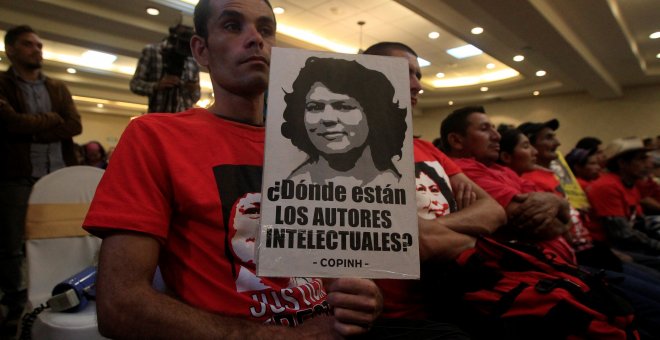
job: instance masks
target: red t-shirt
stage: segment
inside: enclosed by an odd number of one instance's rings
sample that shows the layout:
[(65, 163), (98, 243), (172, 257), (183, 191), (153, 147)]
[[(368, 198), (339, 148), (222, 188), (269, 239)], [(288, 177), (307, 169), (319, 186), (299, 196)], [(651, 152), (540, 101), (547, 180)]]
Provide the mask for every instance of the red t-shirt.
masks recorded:
[(264, 128), (224, 120), (203, 109), (193, 109), (179, 114), (150, 114), (133, 120), (126, 129), (113, 155), (112, 161), (99, 185), (83, 227), (93, 234), (104, 236), (107, 232), (134, 231), (152, 236), (162, 244), (159, 263), (166, 285), (183, 301), (198, 308), (227, 316), (274, 324), (296, 325), (313, 316), (328, 312), (326, 293), (319, 279), (287, 278), (259, 278), (255, 276), (254, 243), (259, 229), (261, 180), (264, 145)]
[[(430, 143), (416, 138), (414, 142), (414, 151), (417, 193), (418, 218), (434, 218), (446, 215), (456, 210), (456, 206), (451, 192), (450, 177), (461, 172), (459, 167), (443, 153)], [(387, 318), (422, 319), (429, 319), (425, 307), (428, 297), (423, 295), (420, 282), (411, 280), (375, 280), (380, 288), (384, 298), (384, 305), (382, 317)]]
[[(509, 168), (496, 164), (487, 166), (477, 161), (473, 158), (454, 158), (455, 162), (469, 178), (494, 198), (502, 207), (506, 208), (509, 204), (514, 196), (520, 194), (540, 191), (534, 183), (520, 177)], [(550, 249), (570, 263), (576, 263), (575, 255), (572, 248), (562, 236), (546, 241), (537, 242), (543, 248)]]
[(536, 168), (535, 170), (521, 174), (522, 178), (532, 182), (536, 185), (539, 191), (547, 192), (555, 194), (563, 198), (565, 197), (563, 189), (561, 188), (561, 184), (552, 170), (540, 168)]
[(587, 194), (592, 210), (593, 217), (589, 226), (590, 231), (594, 239), (602, 241), (606, 240), (606, 235), (599, 220), (604, 217), (622, 217), (628, 219), (633, 219), (634, 215), (639, 216), (643, 215), (640, 203), (641, 197), (638, 188), (634, 186), (630, 188), (626, 187), (617, 174), (606, 172), (597, 179), (593, 181)]
[(640, 197), (643, 198), (650, 197), (656, 200), (660, 201), (660, 185), (650, 176), (646, 177), (648, 178), (641, 179), (637, 181), (635, 185), (638, 189), (640, 193)]
[(587, 181), (587, 180), (582, 178), (576, 177), (578, 183), (581, 187), (582, 189), (585, 193), (593, 182), (594, 181)]
[[(572, 226), (568, 232), (570, 235), (569, 239), (572, 247), (577, 251), (587, 250), (593, 247), (592, 238), (586, 226), (589, 222), (586, 212), (582, 213), (571, 206), (570, 211)], [(552, 170), (543, 168), (538, 168), (530, 172), (524, 173), (521, 177), (535, 183), (537, 187), (542, 191), (552, 193), (566, 200), (566, 195), (561, 186), (560, 181)]]

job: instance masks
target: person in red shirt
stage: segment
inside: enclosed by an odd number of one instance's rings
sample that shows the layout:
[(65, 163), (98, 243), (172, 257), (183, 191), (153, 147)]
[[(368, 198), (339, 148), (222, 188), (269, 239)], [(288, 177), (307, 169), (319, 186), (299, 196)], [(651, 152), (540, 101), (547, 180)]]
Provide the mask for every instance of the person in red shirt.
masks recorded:
[(637, 228), (644, 225), (643, 212), (640, 204), (641, 196), (635, 183), (646, 175), (647, 162), (647, 151), (639, 138), (621, 138), (613, 141), (605, 149), (607, 171), (591, 184), (590, 189), (587, 193), (592, 208), (593, 216), (592, 234), (603, 235), (603, 239), (616, 248), (624, 250), (633, 255), (633, 258), (643, 260), (644, 255), (651, 255), (655, 257), (660, 255), (660, 240), (648, 235)]
[[(501, 207), (483, 190), (471, 181), (452, 160), (430, 143), (419, 138), (414, 138), (414, 150), (417, 200), (420, 238), (420, 257), (423, 263), (437, 263), (448, 262), (465, 250), (473, 247), (477, 236), (490, 234), (505, 222), (505, 214)], [(426, 319), (436, 312), (439, 306), (428, 306), (429, 297), (424, 295), (419, 281), (401, 280), (376, 280), (384, 296), (383, 317), (393, 319)], [(417, 102), (417, 96), (421, 88), (421, 74), (416, 53), (408, 46), (395, 42), (383, 42), (374, 45), (365, 50), (365, 54), (401, 57), (408, 61), (409, 69), (411, 103), (414, 107)]]
[(582, 189), (586, 192), (591, 183), (599, 177), (602, 171), (599, 161), (598, 149), (594, 148), (590, 149), (574, 148), (564, 157), (569, 167), (575, 176)]
[(534, 242), (555, 253), (570, 262), (574, 262), (574, 255), (571, 248), (561, 236), (570, 226), (569, 206), (566, 201), (551, 193), (539, 192), (534, 184), (521, 178), (509, 168), (497, 164), (500, 148), (499, 142), (501, 137), (485, 113), (484, 107), (464, 107), (451, 113), (441, 124), (441, 142), (443, 149), (462, 169), (466, 175), (487, 192), (505, 209), (509, 223), (501, 229), (504, 238)]
[[(657, 324), (660, 320), (657, 316), (660, 311), (660, 306), (657, 302), (660, 296), (658, 272), (633, 262), (624, 262), (607, 246), (601, 243), (594, 243), (589, 232), (585, 227), (588, 221), (587, 211), (581, 212), (571, 206), (572, 226), (564, 236), (576, 252), (577, 263), (592, 272), (603, 272), (606, 278), (611, 279), (613, 285), (625, 291), (632, 305), (638, 309), (638, 321), (643, 332), (655, 334), (650, 338), (655, 338), (660, 331)], [(536, 148), (530, 143), (526, 135), (517, 129), (509, 129), (501, 132), (502, 137), (500, 143), (500, 161), (521, 176), (533, 171), (538, 171), (539, 167), (536, 163)], [(555, 188), (561, 188), (559, 179), (554, 174), (550, 176), (532, 176), (527, 178), (537, 184), (537, 189), (552, 193), (566, 200), (564, 192)]]
[[(103, 238), (99, 258), (97, 284), (97, 305), (99, 332), (109, 338), (179, 338), (202, 339), (240, 338), (334, 338), (366, 333), (382, 311), (382, 296), (374, 281), (355, 278), (341, 278), (323, 283), (317, 278), (259, 278), (251, 274), (255, 266), (248, 243), (258, 234), (259, 207), (256, 195), (260, 195), (265, 135), (263, 109), (264, 93), (268, 86), (271, 48), (275, 43), (276, 21), (268, 0), (200, 0), (195, 9), (196, 34), (191, 41), (191, 49), (196, 60), (210, 71), (216, 101), (208, 110), (200, 108), (174, 114), (152, 114), (133, 120), (126, 129), (116, 149), (113, 160), (100, 183), (84, 223), (84, 229)], [(159, 263), (169, 294), (160, 293), (151, 286), (154, 273)]]
[(550, 167), (551, 163), (557, 159), (557, 148), (561, 145), (556, 136), (556, 131), (559, 127), (559, 123), (557, 119), (553, 119), (543, 123), (528, 122), (521, 124), (518, 128), (529, 140), (530, 144), (537, 150), (536, 167), (530, 171), (519, 173), (522, 177), (535, 183), (541, 191), (553, 193), (558, 193), (563, 197), (563, 190), (553, 171)]

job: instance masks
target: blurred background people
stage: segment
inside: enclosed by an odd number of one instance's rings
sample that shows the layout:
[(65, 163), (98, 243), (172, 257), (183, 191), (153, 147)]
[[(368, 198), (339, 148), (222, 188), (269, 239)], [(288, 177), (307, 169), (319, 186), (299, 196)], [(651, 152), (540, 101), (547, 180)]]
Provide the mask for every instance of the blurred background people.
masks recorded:
[(84, 145), (84, 164), (87, 165), (100, 168), (105, 170), (108, 164), (107, 159), (106, 152), (103, 146), (99, 142), (95, 141), (90, 141)]
[(190, 40), (194, 33), (193, 28), (181, 24), (170, 28), (170, 35), (161, 42), (145, 46), (130, 84), (131, 91), (137, 94), (149, 97), (148, 112), (179, 112), (191, 108), (199, 99), (201, 95), (199, 81), (199, 66), (193, 58), (190, 48)]
[(0, 272), (0, 289), (3, 294), (1, 305), (2, 333), (15, 331), (17, 321), (22, 311), (26, 298), (26, 294), (22, 270), (24, 259), (23, 245), (24, 239), (24, 227), (28, 200), (33, 184), (41, 177), (69, 165), (77, 164), (72, 137), (82, 132), (81, 120), (68, 89), (63, 82), (45, 76), (42, 71), (43, 56), (42, 51), (43, 43), (35, 31), (26, 24), (8, 29), (4, 39), (5, 52), (12, 65), (6, 72), (0, 73), (0, 158)]

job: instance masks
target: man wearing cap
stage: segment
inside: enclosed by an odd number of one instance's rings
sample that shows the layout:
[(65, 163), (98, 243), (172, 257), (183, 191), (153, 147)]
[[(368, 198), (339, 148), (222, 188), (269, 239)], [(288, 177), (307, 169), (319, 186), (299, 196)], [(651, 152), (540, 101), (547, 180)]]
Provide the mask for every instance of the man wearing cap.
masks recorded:
[(520, 125), (518, 129), (527, 136), (532, 146), (536, 148), (538, 152), (536, 162), (538, 166), (534, 171), (524, 173), (522, 177), (535, 183), (540, 190), (547, 192), (559, 192), (563, 197), (563, 191), (559, 181), (550, 167), (551, 162), (557, 159), (557, 149), (560, 145), (555, 132), (559, 127), (559, 123), (557, 119), (553, 119), (543, 123), (526, 122)]
[(543, 247), (551, 250), (570, 262), (574, 261), (574, 255), (571, 248), (561, 236), (568, 229), (570, 220), (569, 207), (566, 200), (554, 194), (539, 191), (535, 184), (521, 178), (510, 169), (496, 163), (499, 157), (499, 143), (501, 137), (481, 106), (459, 108), (444, 119), (441, 125), (441, 142), (443, 149), (463, 171), (466, 175), (495, 199), (504, 208), (508, 218), (508, 225), (500, 230), (509, 233), (510, 238), (536, 241)]
[(606, 166), (608, 171), (603, 174), (591, 185), (587, 195), (592, 206), (593, 224), (590, 228), (592, 234), (604, 236), (614, 247), (630, 252), (636, 260), (644, 260), (634, 256), (640, 254), (660, 256), (660, 241), (650, 237), (641, 231), (634, 228), (635, 224), (643, 221), (643, 215), (640, 203), (641, 198), (639, 190), (635, 185), (636, 181), (644, 177), (646, 171), (647, 151), (639, 138), (623, 138), (612, 141), (604, 150), (607, 161)]

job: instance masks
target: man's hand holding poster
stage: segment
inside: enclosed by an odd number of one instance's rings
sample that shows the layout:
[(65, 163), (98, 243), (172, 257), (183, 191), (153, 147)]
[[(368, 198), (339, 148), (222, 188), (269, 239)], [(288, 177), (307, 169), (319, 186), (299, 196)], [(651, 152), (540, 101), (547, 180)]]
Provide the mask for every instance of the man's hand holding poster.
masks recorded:
[(266, 147), (261, 208), (261, 224), (257, 253), (257, 275), (264, 276), (354, 277), (414, 279), (419, 277), (419, 257), (412, 138), (412, 124), (407, 61), (399, 58), (359, 55), (348, 55), (277, 48), (273, 48), (266, 121)]

